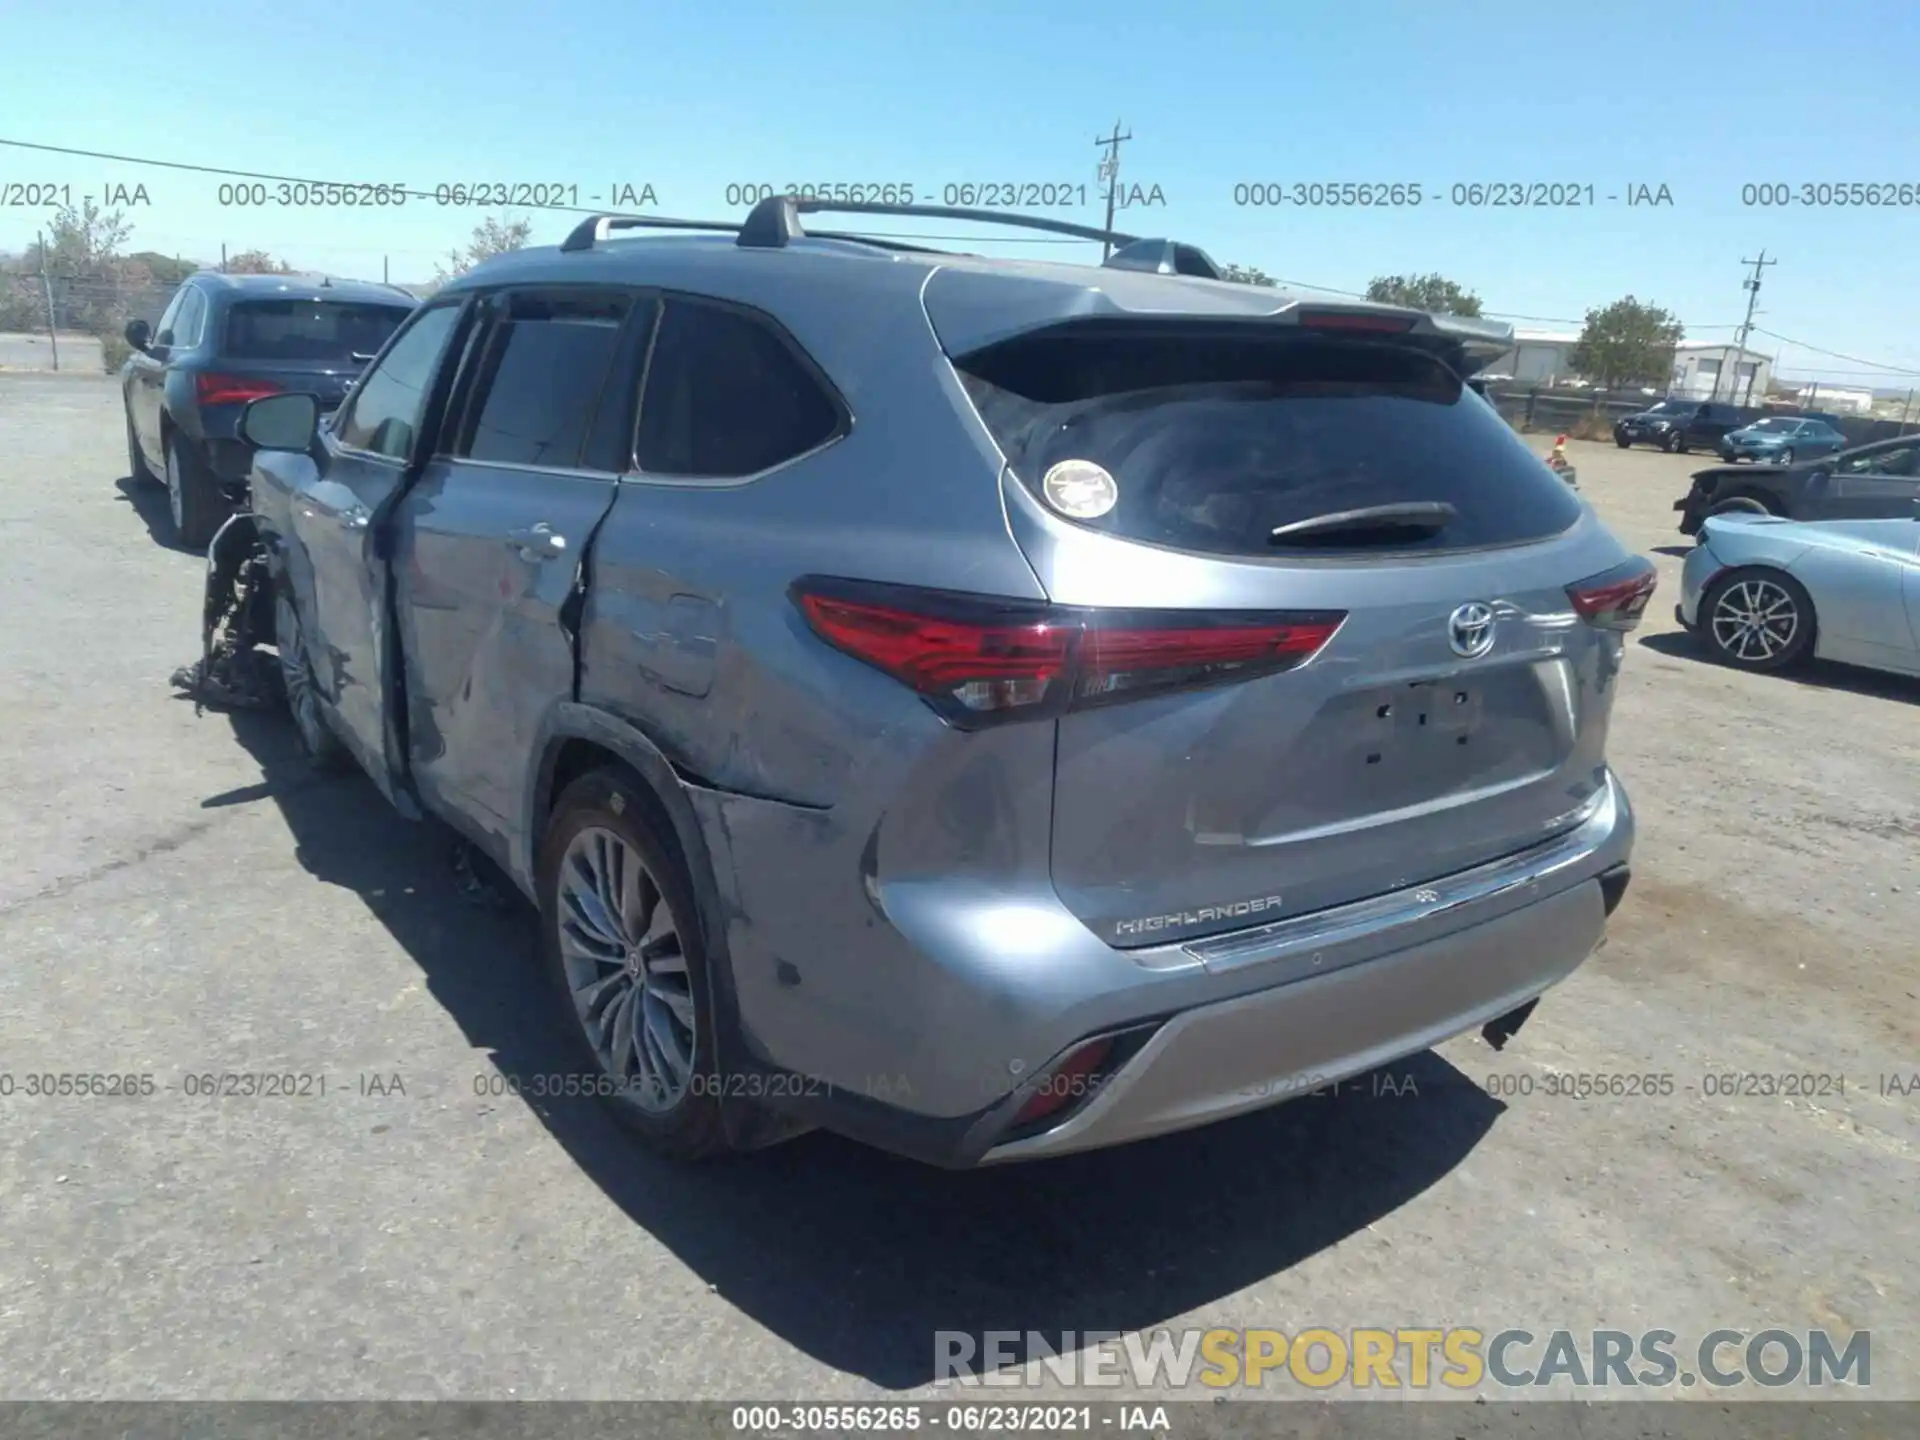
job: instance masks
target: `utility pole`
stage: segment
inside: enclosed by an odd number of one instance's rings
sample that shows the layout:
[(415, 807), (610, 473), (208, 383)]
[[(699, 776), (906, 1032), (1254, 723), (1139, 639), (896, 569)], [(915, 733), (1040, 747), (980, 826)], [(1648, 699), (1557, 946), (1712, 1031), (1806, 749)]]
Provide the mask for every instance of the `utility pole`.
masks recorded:
[[(1735, 379), (1737, 380), (1737, 367), (1744, 358), (1761, 283), (1762, 272), (1765, 267), (1776, 264), (1778, 260), (1767, 260), (1764, 248), (1757, 260), (1742, 259), (1742, 265), (1753, 265), (1753, 275), (1743, 281), (1743, 287), (1749, 291), (1749, 297), (1746, 315), (1740, 328), (1737, 344)], [(1718, 400), (1718, 377), (1716, 377), (1714, 392), (1710, 399)], [(1733, 398), (1734, 390), (1730, 385), (1729, 398)]]
[(59, 370), (56, 311), (49, 273), (47, 268), (48, 250), (43, 230), (38, 232), (40, 259), (40, 269), (47, 310), (49, 335), (54, 372)]
[(220, 268), (222, 273), (226, 273), (228, 265), (228, 256), (226, 243), (222, 241), (221, 252), (222, 257)]
[(1914, 402), (1915, 390), (1910, 388), (1902, 409), (1900, 425), (1903, 434)]
[[(1107, 137), (1096, 137), (1096, 148), (1106, 148), (1107, 153), (1099, 163), (1098, 176), (1107, 182), (1105, 228), (1110, 232), (1113, 227), (1119, 168), (1119, 145), (1133, 138), (1130, 131), (1123, 135), (1120, 132), (1120, 123), (1117, 119), (1112, 134)], [(1103, 241), (1103, 262), (1110, 257), (1112, 249), (1110, 242)]]
[(389, 263), (389, 257), (383, 254), (383, 283), (390, 284)]

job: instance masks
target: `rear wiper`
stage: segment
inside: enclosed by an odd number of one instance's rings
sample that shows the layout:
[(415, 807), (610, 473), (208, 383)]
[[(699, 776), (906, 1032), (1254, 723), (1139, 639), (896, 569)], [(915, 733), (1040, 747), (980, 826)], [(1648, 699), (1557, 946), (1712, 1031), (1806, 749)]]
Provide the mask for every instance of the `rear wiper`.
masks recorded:
[(1384, 540), (1431, 535), (1445, 529), (1457, 516), (1457, 508), (1450, 504), (1436, 501), (1387, 504), (1329, 513), (1277, 527), (1270, 532), (1270, 543), (1313, 542), (1325, 539), (1350, 539), (1378, 535)]

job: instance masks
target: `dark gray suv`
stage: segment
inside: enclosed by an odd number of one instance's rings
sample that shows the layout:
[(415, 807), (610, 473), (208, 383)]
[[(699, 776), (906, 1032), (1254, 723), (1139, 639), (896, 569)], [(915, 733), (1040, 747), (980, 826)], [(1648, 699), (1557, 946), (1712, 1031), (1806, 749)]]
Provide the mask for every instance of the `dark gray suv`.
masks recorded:
[(229, 513), (245, 482), (250, 454), (236, 434), (237, 421), (248, 400), (282, 392), (314, 392), (328, 409), (338, 404), (350, 383), (418, 303), (399, 287), (281, 275), (233, 275), (204, 271), (185, 280), (154, 328), (139, 319), (128, 323), (125, 337), (134, 351), (121, 371), (129, 468), (135, 482), (165, 481), (176, 539), (191, 548), (202, 548)]
[[(489, 854), (540, 909), (546, 965), (595, 1088), (652, 1144), (681, 1157), (756, 1145), (814, 1124), (950, 1167), (1045, 1156), (1164, 1133), (1300, 1096), (1477, 1026), (1502, 1044), (1540, 995), (1584, 961), (1626, 887), (1633, 817), (1605, 750), (1624, 641), (1653, 593), (1653, 576), (1464, 380), (1507, 343), (1504, 326), (1226, 283), (1199, 250), (1131, 237), (1104, 267), (989, 260), (801, 229), (802, 212), (857, 209), (1081, 228), (964, 212), (771, 200), (738, 226), (598, 217), (561, 246), (492, 259), (439, 293), (397, 333), (329, 424), (300, 396), (254, 402), (252, 506), (212, 547), (209, 676), (232, 668), (242, 633), (273, 642), (303, 744), (321, 761), (344, 749), (406, 814), (437, 814)], [(736, 233), (615, 239), (618, 228), (679, 226)]]

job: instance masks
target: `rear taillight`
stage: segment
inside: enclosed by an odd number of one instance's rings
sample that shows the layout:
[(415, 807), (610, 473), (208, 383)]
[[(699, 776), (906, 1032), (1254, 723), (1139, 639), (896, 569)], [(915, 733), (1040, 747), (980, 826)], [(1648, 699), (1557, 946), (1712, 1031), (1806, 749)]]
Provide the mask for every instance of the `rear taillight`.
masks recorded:
[(245, 403), (259, 398), (282, 393), (282, 387), (274, 382), (258, 379), (202, 372), (195, 376), (195, 397), (201, 405), (215, 405)]
[(1088, 609), (808, 576), (793, 586), (792, 597), (814, 631), (830, 644), (909, 685), (957, 727), (971, 729), (1006, 720), (1044, 717), (1131, 697), (1274, 673), (1302, 665), (1324, 646), (1345, 619), (1344, 612), (1204, 612)]
[(1624, 632), (1637, 626), (1657, 587), (1657, 572), (1648, 560), (1637, 556), (1628, 562), (1569, 587), (1567, 594), (1576, 612), (1591, 625)]

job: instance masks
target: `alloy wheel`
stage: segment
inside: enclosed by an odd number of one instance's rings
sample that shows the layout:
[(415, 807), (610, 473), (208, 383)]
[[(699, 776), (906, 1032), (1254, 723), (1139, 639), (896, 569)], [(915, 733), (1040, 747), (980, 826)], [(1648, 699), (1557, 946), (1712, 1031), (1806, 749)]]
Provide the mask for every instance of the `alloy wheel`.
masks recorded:
[(1765, 579), (1746, 579), (1729, 586), (1716, 603), (1710, 620), (1715, 643), (1727, 654), (1745, 663), (1765, 664), (1785, 653), (1798, 636), (1802, 619), (1793, 597), (1780, 585)]
[(589, 825), (571, 839), (560, 862), (555, 913), (561, 959), (578, 1018), (602, 1068), (640, 1109), (659, 1115), (673, 1109), (688, 1093), (697, 1058), (696, 1006), (678, 921), (659, 884), (634, 847), (610, 829)]
[(283, 592), (275, 600), (275, 641), (278, 652), (280, 673), (288, 705), (303, 742), (310, 754), (325, 754), (329, 738), (325, 720), (321, 713), (312, 671), (307, 658), (303, 633), (293, 601)]
[(176, 534), (184, 531), (184, 510), (183, 485), (176, 444), (168, 443), (166, 450), (166, 468), (165, 478), (171, 518)]

